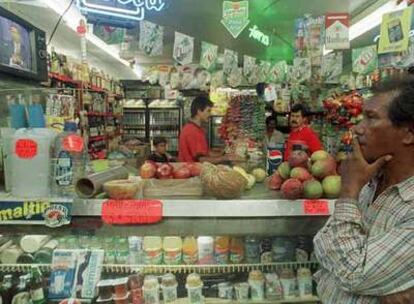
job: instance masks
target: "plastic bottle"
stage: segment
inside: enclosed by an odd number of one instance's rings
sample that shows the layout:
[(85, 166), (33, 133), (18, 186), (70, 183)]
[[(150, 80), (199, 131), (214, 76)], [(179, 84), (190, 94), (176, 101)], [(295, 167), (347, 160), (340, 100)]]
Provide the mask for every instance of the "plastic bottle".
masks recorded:
[(260, 242), (258, 238), (252, 237), (246, 237), (245, 242), (245, 252), (246, 262), (249, 263), (260, 263)]
[(230, 244), (230, 262), (234, 264), (239, 264), (243, 262), (244, 258), (244, 243), (242, 238), (232, 238)]
[(143, 241), (144, 255), (144, 260), (145, 264), (150, 265), (157, 265), (161, 264), (162, 260), (163, 253), (162, 252), (162, 241), (161, 237), (153, 236), (147, 236), (149, 237), (144, 237)]
[(213, 237), (205, 236), (199, 236), (197, 240), (198, 246), (199, 265), (200, 264), (205, 265), (210, 264), (214, 264), (214, 241)]
[(181, 237), (165, 237), (163, 241), (164, 259), (164, 264), (169, 265), (177, 265), (181, 264), (182, 258), (182, 241)]
[(193, 265), (197, 263), (198, 259), (198, 250), (197, 241), (195, 237), (193, 236), (188, 236), (184, 238), (183, 245), (183, 260), (184, 264), (191, 265)]
[(55, 165), (53, 183), (54, 194), (61, 196), (74, 196), (75, 193), (74, 188), (77, 180), (84, 176), (87, 156), (86, 150), (83, 138), (77, 134), (77, 126), (75, 122), (66, 122), (63, 133), (59, 134), (56, 138), (54, 144), (54, 153)]
[(227, 264), (229, 259), (229, 253), (230, 241), (229, 237), (223, 236), (217, 236), (215, 239), (214, 257), (217, 264)]

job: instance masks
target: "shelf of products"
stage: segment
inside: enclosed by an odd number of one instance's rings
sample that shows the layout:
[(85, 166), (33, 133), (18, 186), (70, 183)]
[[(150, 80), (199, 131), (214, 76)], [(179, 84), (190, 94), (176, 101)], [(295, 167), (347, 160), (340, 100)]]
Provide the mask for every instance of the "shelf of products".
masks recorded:
[(168, 151), (175, 155), (178, 155), (178, 139), (182, 124), (183, 109), (180, 107), (150, 107), (150, 99), (145, 100), (146, 108), (139, 108), (130, 106), (133, 100), (129, 100), (124, 106), (123, 111), (123, 121), (124, 137), (125, 139), (134, 138), (138, 138), (148, 142), (152, 143), (154, 138), (159, 137), (164, 137), (167, 141)]
[[(195, 272), (201, 274), (215, 274), (249, 272), (253, 270), (259, 270), (266, 272), (278, 271), (284, 269), (296, 270), (300, 268), (304, 268), (317, 269), (319, 263), (315, 262), (286, 262), (282, 263), (271, 263), (249, 264), (210, 265), (147, 265), (139, 264), (135, 265), (109, 264), (103, 264), (103, 271), (105, 272), (117, 274), (129, 274), (136, 273), (153, 274), (176, 273), (191, 273)], [(49, 272), (52, 268), (51, 264), (37, 264), (0, 264), (0, 272), (22, 272), (29, 271), (32, 265), (35, 265), (40, 268), (42, 272)]]

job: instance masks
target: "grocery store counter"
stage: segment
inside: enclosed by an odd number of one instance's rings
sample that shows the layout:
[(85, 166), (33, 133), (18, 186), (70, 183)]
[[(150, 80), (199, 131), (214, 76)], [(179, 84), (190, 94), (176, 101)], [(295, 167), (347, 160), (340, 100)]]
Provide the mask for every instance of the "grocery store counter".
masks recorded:
[[(283, 199), (280, 192), (268, 190), (263, 184), (257, 184), (253, 189), (246, 191), (240, 199), (230, 200), (218, 200), (214, 198), (180, 199), (171, 199), (162, 200), (163, 206), (163, 217), (205, 218), (212, 217), (216, 218), (235, 217), (241, 218), (266, 217), (309, 216), (326, 216), (332, 213), (334, 206), (334, 201), (330, 200), (326, 200), (329, 210), (327, 215), (326, 212), (320, 213), (317, 212), (313, 213), (306, 212), (304, 205), (304, 200), (287, 200)], [(76, 199), (74, 201), (73, 215), (78, 216), (101, 216), (102, 203), (106, 200)]]
[[(269, 190), (262, 184), (258, 184), (239, 199), (231, 200), (218, 200), (214, 198), (176, 199), (163, 199), (163, 218), (161, 222), (151, 225), (106, 225), (101, 220), (102, 203), (107, 199), (78, 199), (70, 200), (59, 198), (49, 198), (45, 200), (34, 200), (35, 203), (44, 201), (55, 202), (65, 201), (72, 205), (72, 213), (71, 225), (56, 228), (49, 228), (42, 225), (37, 226), (25, 221), (14, 222), (14, 226), (9, 222), (0, 220), (1, 230), (19, 231), (29, 233), (44, 233), (47, 229), (52, 229), (56, 232), (66, 233), (67, 229), (90, 230), (96, 230), (97, 234), (108, 235), (114, 234), (133, 235), (139, 234), (146, 235), (169, 235), (178, 234), (187, 235), (191, 234), (198, 235), (217, 235), (225, 233), (227, 235), (251, 234), (264, 235), (311, 235), (317, 232), (324, 224), (334, 209), (334, 200), (322, 200), (317, 202), (323, 206), (313, 208), (312, 201), (300, 200), (283, 200), (279, 192)], [(14, 198), (2, 192), (0, 196), (0, 202), (21, 201), (22, 199)]]

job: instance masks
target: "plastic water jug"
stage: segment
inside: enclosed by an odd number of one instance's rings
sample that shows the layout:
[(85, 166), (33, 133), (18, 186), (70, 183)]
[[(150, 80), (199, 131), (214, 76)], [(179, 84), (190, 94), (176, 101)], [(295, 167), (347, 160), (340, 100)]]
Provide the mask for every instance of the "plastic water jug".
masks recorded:
[(11, 157), (12, 179), (11, 191), (13, 196), (20, 197), (34, 198), (39, 197), (48, 197), (50, 194), (50, 185), (51, 163), (50, 150), (52, 141), (56, 135), (54, 131), (43, 128), (36, 128), (34, 129), (20, 129), (16, 131), (12, 139), (12, 153)]

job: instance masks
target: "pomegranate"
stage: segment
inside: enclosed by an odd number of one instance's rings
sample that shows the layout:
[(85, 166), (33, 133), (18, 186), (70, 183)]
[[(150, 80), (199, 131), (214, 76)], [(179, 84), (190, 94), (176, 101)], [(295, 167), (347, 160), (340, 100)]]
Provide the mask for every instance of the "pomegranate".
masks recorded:
[(140, 175), (143, 179), (147, 179), (154, 178), (156, 174), (157, 168), (157, 167), (155, 163), (151, 161), (147, 161), (141, 166), (140, 171)]
[(180, 168), (176, 169), (173, 173), (174, 178), (177, 179), (186, 179), (191, 177), (191, 172), (189, 168), (185, 166), (181, 166)]
[(187, 162), (186, 167), (190, 170), (191, 176), (198, 176), (202, 173), (201, 172), (202, 167), (200, 163), (188, 163)]
[(161, 165), (157, 168), (156, 174), (157, 178), (162, 179), (168, 179), (173, 177), (173, 168), (170, 164), (166, 163), (165, 163)]
[(266, 183), (269, 189), (274, 190), (280, 190), (281, 186), (283, 182), (283, 180), (282, 178), (278, 172), (275, 172), (273, 175), (267, 178)]

